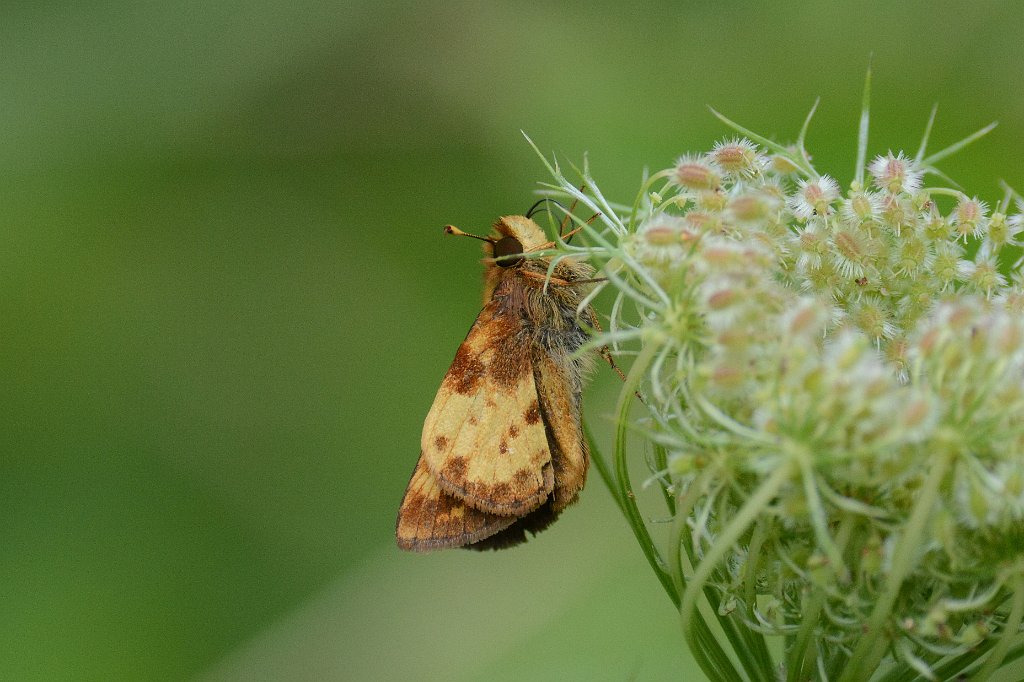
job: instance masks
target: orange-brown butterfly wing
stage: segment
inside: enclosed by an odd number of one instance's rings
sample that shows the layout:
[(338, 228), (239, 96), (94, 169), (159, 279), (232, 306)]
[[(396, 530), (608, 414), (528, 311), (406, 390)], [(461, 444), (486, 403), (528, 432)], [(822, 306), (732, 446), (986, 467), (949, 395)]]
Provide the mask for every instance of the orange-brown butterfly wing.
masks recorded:
[(401, 549), (417, 551), (459, 547), (476, 543), (501, 531), (513, 524), (517, 519), (511, 516), (504, 517), (486, 513), (467, 506), (457, 499), (443, 492), (433, 475), (425, 465), (421, 455), (410, 481), (400, 508), (396, 528), (397, 543)]
[(535, 349), (533, 353), (533, 366), (542, 416), (549, 433), (549, 446), (552, 457), (555, 485), (552, 497), (552, 510), (556, 514), (575, 501), (585, 482), (589, 464), (589, 450), (582, 429), (582, 401), (578, 376), (572, 376), (573, 367), (572, 360), (558, 362), (544, 350)]
[(526, 541), (528, 533), (533, 536), (553, 523), (564, 508), (575, 501), (584, 484), (589, 464), (589, 451), (582, 431), (580, 372), (575, 360), (556, 361), (545, 349), (534, 347), (531, 355), (542, 418), (545, 425), (553, 465), (554, 489), (547, 501), (535, 510), (519, 518), (508, 527), (467, 547), (476, 550), (503, 549)]
[(421, 442), (422, 460), (444, 492), (483, 512), (505, 516), (522, 516), (536, 509), (548, 499), (554, 485), (550, 451), (540, 408), (532, 363), (532, 335), (506, 295), (495, 295), (484, 307), (457, 353), (425, 420)]

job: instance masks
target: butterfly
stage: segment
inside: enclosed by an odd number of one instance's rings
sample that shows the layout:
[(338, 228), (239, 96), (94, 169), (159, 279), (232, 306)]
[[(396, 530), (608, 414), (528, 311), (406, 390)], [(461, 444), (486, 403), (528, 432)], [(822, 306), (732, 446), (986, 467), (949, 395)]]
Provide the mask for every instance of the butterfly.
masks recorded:
[(396, 527), (397, 545), (404, 550), (423, 551), (446, 548), (498, 549), (513, 546), (550, 525), (566, 507), (575, 502), (584, 485), (589, 464), (589, 450), (582, 429), (582, 386), (592, 358), (576, 353), (589, 338), (588, 327), (598, 326), (591, 306), (578, 313), (595, 271), (588, 264), (568, 258), (559, 259), (549, 276), (550, 257), (526, 258), (527, 254), (555, 246), (531, 217), (513, 215), (499, 218), (490, 237), (478, 237), (447, 225), (447, 233), (484, 240), (485, 268), (484, 305), (449, 368), (424, 423), (419, 458), (400, 507)]

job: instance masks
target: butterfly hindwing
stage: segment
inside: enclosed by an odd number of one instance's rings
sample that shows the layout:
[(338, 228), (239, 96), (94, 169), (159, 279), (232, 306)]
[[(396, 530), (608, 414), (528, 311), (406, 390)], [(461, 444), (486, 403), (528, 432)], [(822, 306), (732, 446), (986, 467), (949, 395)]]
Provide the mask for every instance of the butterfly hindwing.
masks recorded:
[(399, 547), (406, 550), (423, 551), (471, 545), (494, 535), (512, 525), (518, 519), (510, 516), (504, 517), (486, 513), (467, 506), (457, 499), (443, 492), (421, 456), (408, 486), (400, 508), (396, 529), (396, 535)]
[(579, 385), (569, 376), (565, 362), (556, 362), (549, 353), (539, 347), (533, 350), (533, 365), (536, 385), (543, 418), (549, 433), (549, 446), (552, 456), (555, 484), (552, 499), (553, 512), (557, 513), (573, 502), (584, 485), (589, 464), (589, 450), (582, 430), (581, 397)]

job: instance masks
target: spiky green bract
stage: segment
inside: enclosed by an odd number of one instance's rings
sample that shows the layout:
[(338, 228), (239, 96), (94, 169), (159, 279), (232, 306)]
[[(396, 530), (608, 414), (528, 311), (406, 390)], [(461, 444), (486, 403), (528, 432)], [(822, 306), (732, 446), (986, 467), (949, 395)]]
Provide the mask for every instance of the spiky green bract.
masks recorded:
[[(867, 161), (863, 136), (858, 145), (859, 167), (848, 189), (814, 168), (800, 138), (793, 148), (778, 145), (732, 124), (745, 137), (728, 139), (647, 178), (631, 207), (606, 200), (586, 165), (569, 180), (556, 165), (548, 192), (576, 203), (572, 219), (583, 228), (583, 243), (559, 244), (558, 256), (588, 258), (600, 266), (614, 295), (606, 329), (592, 345), (609, 347), (628, 371), (617, 420), (614, 457), (608, 463), (596, 453), (600, 470), (681, 617), (687, 641), (709, 678), (730, 680), (839, 680), (982, 679), (1024, 654), (1024, 280), (1020, 268), (1021, 204), (1011, 189), (996, 209), (958, 190), (927, 186), (924, 180), (948, 149), (929, 156), (887, 152)], [(630, 462), (646, 461), (674, 520), (665, 543), (665, 510), (643, 509), (630, 478)]]

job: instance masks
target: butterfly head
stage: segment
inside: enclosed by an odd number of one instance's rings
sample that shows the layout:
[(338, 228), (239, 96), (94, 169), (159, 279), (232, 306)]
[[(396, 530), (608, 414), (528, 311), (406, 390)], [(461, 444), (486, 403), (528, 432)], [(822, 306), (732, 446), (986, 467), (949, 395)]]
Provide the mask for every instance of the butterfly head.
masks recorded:
[(550, 244), (540, 227), (532, 220), (524, 216), (513, 215), (500, 218), (494, 225), (494, 234), (489, 237), (482, 237), (464, 232), (453, 226), (446, 226), (445, 231), (450, 234), (472, 237), (488, 243), (484, 250), (496, 267), (504, 269), (515, 267), (523, 262), (525, 253), (542, 248)]
[(494, 225), (496, 236), (491, 245), (491, 254), (495, 261), (496, 266), (506, 268), (514, 266), (522, 262), (524, 253), (542, 248), (549, 243), (540, 227), (531, 219), (523, 216), (514, 215), (500, 218)]

